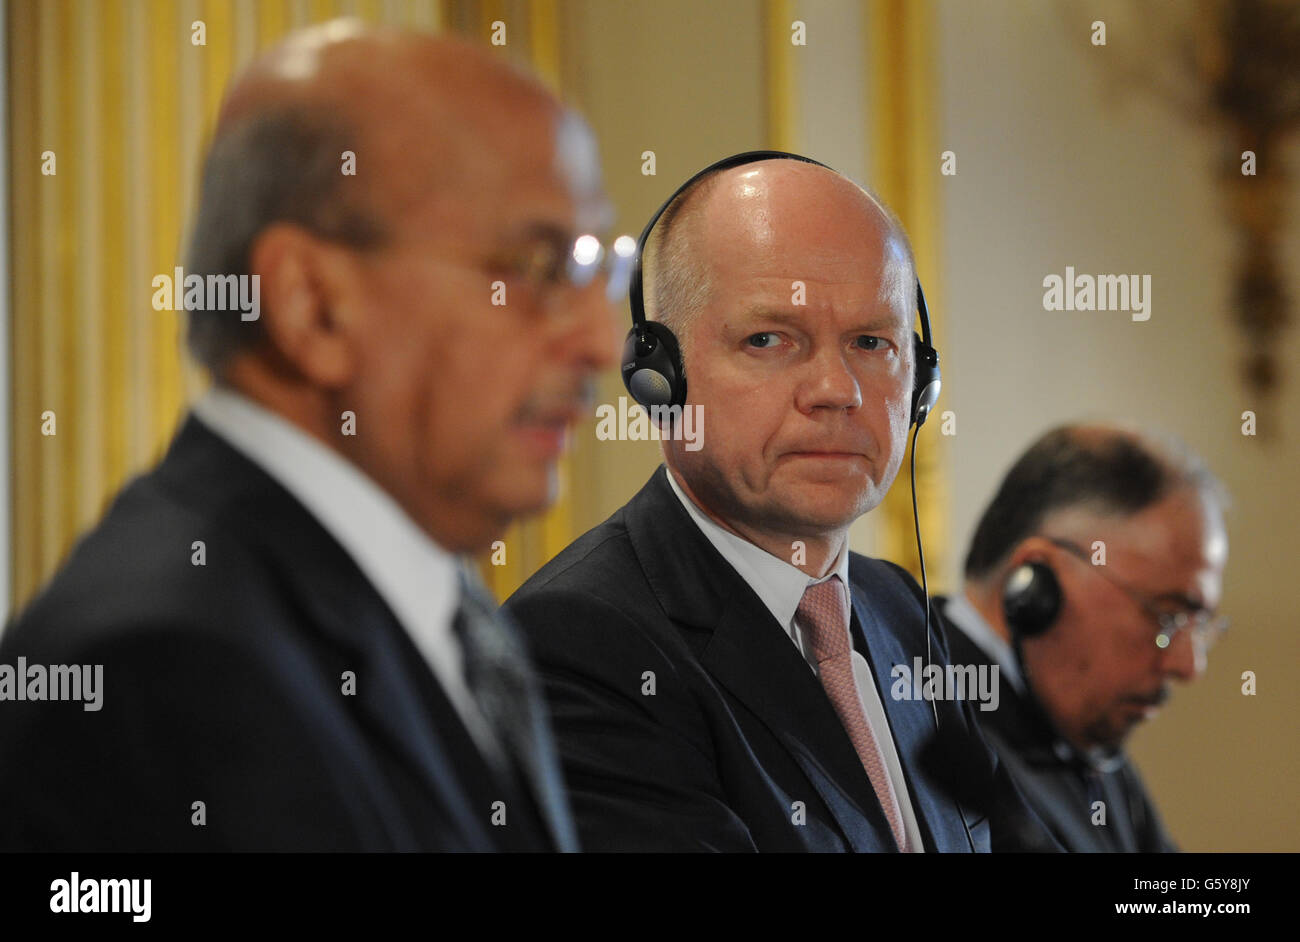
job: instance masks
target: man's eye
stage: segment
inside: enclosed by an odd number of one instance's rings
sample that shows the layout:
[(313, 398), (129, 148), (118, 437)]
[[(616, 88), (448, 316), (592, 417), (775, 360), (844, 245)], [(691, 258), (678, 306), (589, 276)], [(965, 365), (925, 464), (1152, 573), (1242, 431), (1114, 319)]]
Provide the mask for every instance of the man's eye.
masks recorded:
[(565, 257), (563, 251), (557, 246), (547, 243), (532, 248), (524, 256), (526, 260), (524, 271), (524, 276), (535, 283), (553, 284), (560, 280), (565, 268)]
[(539, 243), (505, 252), (495, 258), (491, 266), (495, 272), (519, 279), (534, 285), (553, 284), (561, 278), (564, 268), (564, 253), (556, 247), (547, 243)]
[(769, 332), (761, 332), (747, 337), (747, 343), (754, 348), (765, 349), (773, 346), (777, 343), (777, 338), (776, 334)]
[(860, 335), (857, 339), (857, 344), (860, 349), (869, 350), (873, 350), (880, 349), (884, 342), (883, 338), (867, 335)]

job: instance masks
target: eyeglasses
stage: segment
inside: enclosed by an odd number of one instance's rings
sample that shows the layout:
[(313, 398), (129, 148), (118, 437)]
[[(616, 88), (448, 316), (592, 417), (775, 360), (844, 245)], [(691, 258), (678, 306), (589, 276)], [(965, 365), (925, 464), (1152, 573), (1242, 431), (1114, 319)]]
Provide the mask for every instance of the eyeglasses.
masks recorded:
[(1155, 639), (1156, 648), (1164, 650), (1171, 646), (1180, 631), (1189, 630), (1194, 644), (1199, 651), (1204, 653), (1209, 651), (1230, 625), (1230, 619), (1199, 606), (1189, 605), (1187, 610), (1169, 611), (1160, 607), (1155, 600), (1123, 584), (1106, 573), (1103, 567), (1091, 564), (1090, 557), (1083, 548), (1072, 542), (1051, 537), (1045, 537), (1049, 542), (1069, 552), (1082, 561), (1140, 606), (1148, 617), (1155, 621), (1160, 630)]
[(596, 236), (585, 234), (577, 237), (571, 244), (556, 238), (538, 238), (516, 249), (498, 253), (488, 263), (493, 271), (514, 276), (525, 282), (539, 297), (548, 298), (567, 288), (581, 290), (602, 274), (607, 275), (606, 296), (612, 303), (627, 297), (636, 251), (636, 240), (629, 235), (618, 236), (608, 248)]

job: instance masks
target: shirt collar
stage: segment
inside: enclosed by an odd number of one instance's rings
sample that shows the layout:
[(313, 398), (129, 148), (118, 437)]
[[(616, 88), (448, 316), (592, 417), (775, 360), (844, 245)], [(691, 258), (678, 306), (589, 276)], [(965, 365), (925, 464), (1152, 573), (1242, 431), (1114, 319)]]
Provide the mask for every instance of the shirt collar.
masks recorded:
[(200, 420), (289, 491), (338, 542), (420, 643), (433, 633), (449, 630), (459, 595), (458, 558), (440, 547), (404, 512), (394, 499), (356, 466), (283, 417), (232, 390), (214, 386), (191, 409)]
[(1007, 641), (997, 634), (964, 594), (959, 593), (948, 598), (944, 610), (946, 620), (961, 630), (1001, 668), (1001, 674), (1009, 679), (1018, 693), (1030, 701), (1033, 720), (1033, 745), (1022, 745), (1025, 755), (1037, 762), (1050, 762), (1049, 756), (1060, 762), (1079, 764), (1103, 774), (1115, 772), (1128, 762), (1122, 749), (1090, 749), (1079, 752), (1058, 734), (1038, 699), (1026, 690), (1018, 659)]
[(670, 468), (665, 470), (671, 488), (702, 533), (757, 595), (781, 626), (789, 633), (792, 629), (796, 612), (808, 586), (823, 582), (838, 574), (847, 591), (849, 562), (847, 539), (832, 570), (820, 579), (811, 577), (792, 564), (772, 554), (722, 527), (706, 515), (682, 490)]
[(1009, 643), (996, 633), (963, 592), (958, 592), (947, 599), (943, 614), (948, 622), (960, 630), (995, 663), (1000, 666), (1001, 674), (1009, 679), (1018, 691), (1023, 693), (1024, 689), (1018, 661)]

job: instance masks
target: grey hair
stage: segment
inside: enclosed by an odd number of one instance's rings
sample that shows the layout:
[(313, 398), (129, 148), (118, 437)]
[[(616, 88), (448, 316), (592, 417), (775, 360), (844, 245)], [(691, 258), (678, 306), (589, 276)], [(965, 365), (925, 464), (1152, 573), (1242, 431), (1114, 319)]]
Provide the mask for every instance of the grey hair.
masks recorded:
[(709, 268), (686, 231), (693, 223), (693, 215), (685, 212), (687, 202), (698, 195), (701, 200), (712, 187), (718, 175), (712, 174), (690, 187), (674, 200), (659, 219), (646, 245), (643, 260), (643, 280), (646, 287), (646, 313), (648, 319), (658, 321), (669, 327), (676, 336), (684, 357), (687, 329), (707, 303), (712, 289)]
[[(387, 228), (381, 217), (348, 190), (356, 186), (356, 177), (341, 173), (342, 151), (358, 147), (359, 131), (337, 113), (318, 107), (296, 105), (263, 111), (249, 116), (213, 142), (204, 166), (199, 208), (186, 257), (186, 276), (249, 275), (251, 246), (261, 231), (274, 222), (294, 223), (320, 236), (357, 248), (372, 248), (385, 240)], [(244, 322), (236, 311), (189, 309), (186, 343), (196, 359), (217, 373), (235, 352), (253, 348), (265, 337), (261, 319)]]
[(975, 582), (985, 581), (994, 574), (1022, 541), (1035, 534), (1046, 519), (1055, 512), (1076, 507), (1088, 508), (1104, 516), (1126, 518), (1136, 515), (1178, 489), (1193, 488), (1206, 502), (1224, 510), (1229, 506), (1229, 494), (1202, 457), (1169, 433), (1123, 425), (1067, 425), (1053, 428), (1040, 437), (1015, 461), (979, 520), (965, 560), (965, 576)]

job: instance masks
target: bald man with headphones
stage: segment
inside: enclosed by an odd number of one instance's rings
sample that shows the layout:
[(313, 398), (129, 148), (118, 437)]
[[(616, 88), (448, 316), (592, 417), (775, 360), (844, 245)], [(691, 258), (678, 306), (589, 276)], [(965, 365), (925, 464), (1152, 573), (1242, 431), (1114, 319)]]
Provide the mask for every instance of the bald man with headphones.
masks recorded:
[[(767, 151), (736, 155), (705, 168), (672, 194), (641, 234), (632, 284), (632, 323), (621, 367), (628, 390), (662, 424), (664, 464), (622, 510), (562, 552), (509, 599), (505, 607), (523, 627), (543, 678), (582, 843), (590, 850), (981, 851), (993, 848), (1054, 849), (980, 738), (966, 702), (901, 700), (889, 695), (892, 668), (921, 658), (941, 666), (948, 658), (942, 635), (931, 630), (922, 589), (899, 567), (849, 552), (847, 527), (882, 501), (902, 465), (909, 428), (919, 428), (939, 394), (938, 363), (908, 241), (895, 216), (860, 186), (807, 157)], [(688, 409), (701, 438), (679, 435)]]

